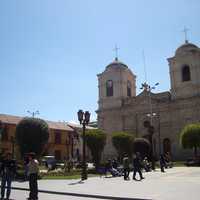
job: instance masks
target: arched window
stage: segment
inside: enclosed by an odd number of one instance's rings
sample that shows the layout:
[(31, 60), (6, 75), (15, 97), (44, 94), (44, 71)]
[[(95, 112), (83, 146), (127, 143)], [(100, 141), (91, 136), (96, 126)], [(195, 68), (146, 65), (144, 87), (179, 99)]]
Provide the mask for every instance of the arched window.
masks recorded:
[(127, 96), (130, 97), (131, 97), (131, 83), (128, 79), (127, 84)]
[(165, 138), (163, 141), (163, 152), (164, 154), (171, 153), (171, 143), (169, 138)]
[(108, 80), (106, 83), (106, 96), (109, 96), (107, 97), (112, 96), (113, 96), (113, 81), (112, 80)]
[(182, 80), (183, 82), (188, 81), (192, 80), (191, 79), (190, 74), (190, 67), (188, 65), (184, 65), (182, 68)]

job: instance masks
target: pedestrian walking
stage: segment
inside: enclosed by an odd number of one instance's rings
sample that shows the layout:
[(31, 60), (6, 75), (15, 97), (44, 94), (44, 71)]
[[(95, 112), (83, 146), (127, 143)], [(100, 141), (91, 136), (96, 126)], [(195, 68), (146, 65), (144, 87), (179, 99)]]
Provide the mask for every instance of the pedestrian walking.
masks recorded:
[(16, 164), (15, 160), (12, 159), (12, 155), (11, 153), (7, 153), (2, 161), (0, 169), (1, 177), (2, 175), (1, 184), (1, 199), (3, 200), (4, 198), (5, 193), (5, 189), (7, 186), (6, 196), (6, 200), (10, 200), (9, 199), (11, 192), (11, 186), (12, 180), (13, 180), (16, 173)]
[(37, 200), (38, 198), (38, 183), (37, 183), (39, 168), (39, 163), (36, 159), (35, 157), (35, 153), (29, 153), (29, 158), (28, 169), (29, 183), (29, 187), (30, 191), (28, 200)]
[(165, 172), (164, 167), (165, 169), (166, 164), (164, 156), (161, 154), (160, 157), (160, 166), (161, 172)]
[(163, 155), (165, 162), (165, 168), (172, 168), (173, 166), (172, 159), (171, 161), (171, 156), (169, 152), (167, 152)]
[(144, 178), (141, 171), (142, 165), (142, 163), (139, 152), (136, 152), (136, 155), (134, 155), (133, 162), (133, 180), (137, 180), (136, 178), (136, 174), (138, 171), (140, 178), (140, 180), (144, 179)]
[(125, 155), (123, 159), (123, 163), (124, 173), (124, 180), (129, 180), (129, 176), (130, 170), (129, 163), (130, 165), (129, 159), (127, 155)]

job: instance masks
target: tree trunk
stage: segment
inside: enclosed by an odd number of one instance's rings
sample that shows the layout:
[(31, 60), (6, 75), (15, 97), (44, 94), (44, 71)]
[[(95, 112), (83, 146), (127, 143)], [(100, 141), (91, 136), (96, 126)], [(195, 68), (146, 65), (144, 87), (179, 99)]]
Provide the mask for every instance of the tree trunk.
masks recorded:
[(194, 149), (194, 157), (196, 160), (197, 156), (197, 146), (195, 144)]
[(97, 171), (99, 167), (100, 163), (100, 157), (99, 153), (95, 153), (93, 156), (93, 160), (95, 165), (95, 170)]

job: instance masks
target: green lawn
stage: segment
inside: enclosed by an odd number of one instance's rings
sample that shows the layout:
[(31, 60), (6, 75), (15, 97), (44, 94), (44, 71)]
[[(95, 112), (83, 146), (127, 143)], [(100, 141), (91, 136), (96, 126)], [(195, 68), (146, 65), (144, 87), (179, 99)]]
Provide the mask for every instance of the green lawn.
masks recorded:
[[(71, 170), (70, 172), (62, 170), (57, 171), (55, 170), (50, 171), (46, 172), (42, 172), (40, 173), (40, 177), (43, 179), (81, 179), (81, 171), (82, 173), (81, 169), (77, 169), (75, 170)], [(93, 173), (94, 169), (93, 171), (88, 171), (88, 177), (91, 177), (98, 176), (98, 174)]]
[(58, 179), (67, 179), (65, 180), (70, 179), (80, 179), (81, 177), (82, 176), (78, 174), (76, 175), (67, 175), (69, 176), (65, 175), (46, 175), (42, 176), (42, 179), (48, 180), (47, 179), (49, 180)]
[[(44, 175), (43, 174), (42, 179), (47, 180), (62, 180), (60, 179), (64, 180), (63, 179), (67, 180), (72, 179), (81, 179), (81, 174), (67, 175), (50, 175), (46, 174), (48, 175)], [(94, 177), (98, 175), (92, 174), (88, 174), (88, 177)]]
[(184, 161), (175, 161), (174, 163), (173, 161), (173, 166), (176, 167), (182, 167), (187, 165), (183, 164), (186, 162)]

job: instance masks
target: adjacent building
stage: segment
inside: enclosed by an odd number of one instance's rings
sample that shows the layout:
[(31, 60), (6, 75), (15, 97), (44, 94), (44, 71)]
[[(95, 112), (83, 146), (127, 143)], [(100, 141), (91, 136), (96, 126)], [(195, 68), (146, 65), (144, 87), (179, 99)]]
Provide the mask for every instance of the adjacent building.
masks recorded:
[[(49, 127), (50, 131), (48, 143), (45, 146), (43, 154), (46, 155), (54, 155), (57, 160), (61, 160), (74, 158), (75, 159), (80, 158), (81, 154), (80, 143), (80, 138), (79, 134), (73, 127), (73, 125), (69, 126), (66, 122), (60, 122), (46, 121)], [(3, 114), (0, 114), (0, 120), (3, 125), (3, 133), (1, 137), (1, 148), (2, 152), (4, 152), (8, 151), (12, 152), (15, 157), (19, 157), (19, 151), (18, 146), (15, 141), (15, 132), (16, 126), (23, 117), (16, 116)]]

